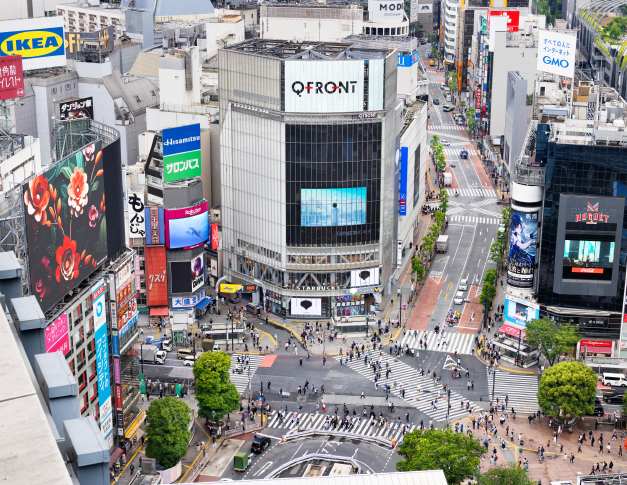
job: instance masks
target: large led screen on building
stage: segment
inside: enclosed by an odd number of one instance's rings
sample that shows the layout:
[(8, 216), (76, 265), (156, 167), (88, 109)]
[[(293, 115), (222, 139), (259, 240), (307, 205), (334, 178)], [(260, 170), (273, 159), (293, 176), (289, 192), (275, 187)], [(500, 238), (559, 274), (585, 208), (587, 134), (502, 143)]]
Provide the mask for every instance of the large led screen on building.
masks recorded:
[(539, 318), (539, 306), (526, 301), (513, 298), (506, 298), (504, 308), (504, 318), (508, 321), (522, 326), (526, 326), (526, 323)]
[(517, 287), (530, 288), (533, 284), (533, 277), (536, 260), (536, 252), (538, 221), (538, 212), (523, 212), (512, 208), (511, 212), (509, 245), (508, 262), (508, 284)]
[(365, 186), (358, 188), (318, 189), (301, 189), (301, 225), (306, 227), (321, 226), (341, 226), (365, 224), (366, 220), (366, 210), (367, 190)]
[(171, 210), (165, 209), (164, 213), (166, 233), (165, 235), (166, 243), (166, 247), (173, 249), (188, 249), (199, 246), (209, 239), (208, 201), (197, 206), (181, 209)]
[(563, 278), (568, 279), (598, 279), (611, 280), (612, 272), (612, 268), (614, 261), (615, 241), (608, 241), (574, 240), (568, 239), (564, 241), (563, 262)]
[(93, 272), (107, 257), (107, 225), (102, 168), (105, 162), (102, 158), (101, 142), (98, 141), (23, 184), (23, 199), (29, 256), (31, 294), (36, 296), (43, 312), (47, 311)]
[(300, 298), (292, 297), (290, 301), (291, 305), (290, 307), (291, 315), (308, 316), (320, 316), (322, 313), (321, 298)]

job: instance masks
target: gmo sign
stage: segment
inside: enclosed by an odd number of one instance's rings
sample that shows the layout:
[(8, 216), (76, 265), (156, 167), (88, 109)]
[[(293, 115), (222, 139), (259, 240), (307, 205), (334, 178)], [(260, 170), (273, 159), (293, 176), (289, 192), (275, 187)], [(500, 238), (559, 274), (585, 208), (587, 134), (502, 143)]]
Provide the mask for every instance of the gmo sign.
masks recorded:
[(557, 66), (561, 67), (565, 69), (569, 67), (569, 62), (565, 59), (561, 59), (553, 58), (549, 56), (545, 56), (541, 59), (543, 63), (551, 66)]

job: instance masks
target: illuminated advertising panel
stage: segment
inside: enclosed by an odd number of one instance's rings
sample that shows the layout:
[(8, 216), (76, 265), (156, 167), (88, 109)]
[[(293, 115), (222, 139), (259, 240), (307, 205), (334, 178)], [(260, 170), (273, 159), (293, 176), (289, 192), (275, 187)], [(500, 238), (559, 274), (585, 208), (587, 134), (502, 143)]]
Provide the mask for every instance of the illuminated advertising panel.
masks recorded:
[(536, 260), (536, 252), (538, 221), (538, 212), (522, 212), (512, 208), (510, 223), (510, 235), (508, 259), (508, 284), (512, 286), (523, 288), (531, 288), (533, 284), (533, 278)]
[(19, 56), (8, 56), (4, 57), (0, 57), (0, 100), (3, 100), (20, 97), (24, 97), (24, 81), (22, 65), (22, 58)]
[(520, 16), (520, 12), (517, 10), (498, 10), (488, 9), (487, 26), (487, 31), (491, 30), (490, 29), (490, 24), (491, 18), (496, 16), (501, 17), (507, 17), (507, 32), (516, 32), (519, 30)]
[(105, 287), (104, 283), (101, 279), (92, 289), (92, 303), (94, 310), (94, 323), (96, 347), (98, 392), (100, 412), (99, 411), (100, 419), (101, 431), (108, 445), (112, 446), (112, 415), (111, 392), (111, 385), (109, 371), (105, 299)]
[(168, 306), (167, 283), (167, 274), (166, 251), (165, 246), (154, 247), (146, 246), (146, 286), (147, 302), (150, 307), (158, 306)]
[(17, 55), (21, 56), (24, 70), (40, 69), (66, 65), (66, 60), (64, 42), (64, 18), (60, 16), (52, 16), (17, 20), (9, 20), (0, 22), (0, 58)]
[(197, 206), (181, 209), (170, 210), (164, 209), (165, 231), (165, 243), (167, 248), (174, 249), (190, 249), (204, 244), (209, 238), (208, 201)]
[(321, 226), (341, 226), (366, 224), (366, 212), (367, 190), (365, 186), (357, 188), (319, 189), (301, 189), (301, 225), (306, 227)]
[(94, 119), (93, 106), (93, 97), (89, 97), (60, 103), (60, 119), (63, 121), (69, 121), (77, 119)]
[(52, 353), (57, 351), (61, 351), (63, 355), (67, 354), (69, 350), (68, 321), (67, 313), (62, 313), (56, 320), (45, 329), (45, 343), (46, 353)]
[(164, 182), (171, 182), (201, 176), (201, 153), (200, 130), (200, 124), (194, 124), (175, 128), (163, 129), (163, 146)]
[(204, 258), (202, 254), (194, 258), (191, 262), (191, 269), (192, 289), (192, 293), (195, 292), (203, 286), (205, 282), (204, 275)]
[(93, 272), (108, 257), (107, 242), (107, 224), (105, 206), (101, 141), (98, 141), (26, 182), (22, 188), (25, 219), (30, 265), (31, 294), (35, 295), (43, 312), (47, 311)]
[(300, 298), (292, 297), (290, 302), (291, 304), (291, 315), (308, 316), (320, 316), (322, 311), (321, 302), (321, 298)]
[(527, 322), (539, 319), (539, 305), (533, 304), (527, 301), (510, 297), (505, 299), (504, 312), (504, 319), (521, 326), (526, 326)]

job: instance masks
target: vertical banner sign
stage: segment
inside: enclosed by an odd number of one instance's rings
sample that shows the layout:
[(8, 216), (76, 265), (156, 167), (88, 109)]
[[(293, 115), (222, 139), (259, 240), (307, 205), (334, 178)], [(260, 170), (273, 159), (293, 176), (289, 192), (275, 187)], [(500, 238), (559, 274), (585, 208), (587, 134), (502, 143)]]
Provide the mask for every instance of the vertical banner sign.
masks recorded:
[(571, 78), (574, 76), (576, 45), (577, 40), (575, 36), (544, 30), (539, 30), (539, 37), (537, 63), (537, 70), (547, 72)]
[(401, 147), (400, 174), (400, 180), (399, 203), (399, 216), (406, 216), (407, 188), (407, 181), (408, 159), (408, 147)]
[(111, 386), (109, 372), (106, 315), (105, 302), (105, 287), (104, 283), (101, 279), (92, 289), (92, 300), (95, 316), (94, 322), (97, 358), (97, 373), (101, 431), (108, 445), (111, 446), (113, 442), (112, 435), (112, 416), (111, 393)]
[(475, 103), (475, 109), (478, 110), (481, 108), (481, 98), (482, 94), (481, 90), (481, 86), (478, 86), (476, 90)]
[(201, 176), (201, 161), (200, 124), (194, 124), (175, 128), (163, 129), (163, 152), (164, 174), (164, 182), (171, 182)]
[[(621, 328), (621, 341), (627, 341), (627, 317), (626, 313), (627, 301), (627, 284), (625, 284), (624, 294), (623, 299), (622, 313)], [(622, 344), (621, 347), (622, 350)]]
[(192, 289), (192, 293), (196, 291), (204, 286), (204, 260), (203, 253), (195, 258), (191, 262), (191, 267)]
[(45, 343), (46, 353), (52, 353), (60, 350), (64, 355), (68, 353), (69, 349), (68, 322), (67, 313), (62, 313), (54, 322), (45, 329)]
[(218, 250), (219, 240), (218, 223), (214, 223), (212, 224), (211, 225), (211, 246), (213, 250)]
[(143, 238), (146, 234), (144, 206), (144, 196), (143, 192), (135, 192), (129, 191), (128, 193), (129, 229), (130, 237), (135, 238)]
[(0, 57), (0, 100), (3, 100), (20, 97), (24, 97), (24, 82), (22, 66), (22, 57), (17, 55), (13, 55), (5, 57)]

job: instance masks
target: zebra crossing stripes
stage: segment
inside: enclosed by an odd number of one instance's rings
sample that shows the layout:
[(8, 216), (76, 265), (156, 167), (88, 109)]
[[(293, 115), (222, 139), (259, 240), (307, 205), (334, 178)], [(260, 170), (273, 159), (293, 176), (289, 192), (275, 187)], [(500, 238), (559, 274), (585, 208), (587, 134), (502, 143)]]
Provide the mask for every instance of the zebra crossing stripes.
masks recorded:
[[(473, 223), (484, 224), (488, 224), (501, 225), (501, 219), (493, 218), (480, 217), (468, 216), (460, 216), (456, 215), (451, 218), (451, 222)], [(460, 211), (455, 210), (446, 214), (450, 215)]]
[(437, 130), (462, 130), (463, 128), (458, 125), (452, 124), (445, 124), (443, 125), (433, 125), (429, 126), (430, 129)]
[(239, 365), (236, 358), (244, 359), (248, 356), (249, 360), (249, 365), (251, 369), (251, 380), (254, 375), (261, 362), (265, 356), (261, 355), (255, 355), (233, 354), (231, 357), (231, 365), (229, 373), (230, 378), (230, 382), (234, 383), (239, 393), (244, 393), (247, 389), (249, 380), (248, 371), (248, 366), (242, 364), (243, 371), (241, 374), (234, 371), (239, 367)]
[(495, 370), (495, 378), (488, 372), (488, 388), (492, 397), (492, 389), (494, 381), (494, 404), (497, 398), (502, 401), (507, 397), (508, 399), (507, 409), (509, 410), (513, 407), (517, 414), (528, 414), (537, 412), (539, 408), (537, 399), (538, 385), (538, 379), (536, 375), (526, 375), (499, 370)]
[(472, 355), (472, 350), (475, 345), (475, 335), (469, 334), (451, 333), (445, 332), (447, 346), (437, 346), (438, 339), (434, 332), (418, 331), (416, 333), (409, 331), (404, 336), (400, 343), (403, 350), (407, 344), (409, 348), (421, 350), (420, 345), (420, 341), (426, 339), (427, 343), (427, 350), (454, 353), (456, 350), (458, 354), (468, 355)]
[[(399, 426), (397, 418), (391, 421), (387, 426), (381, 427), (376, 424), (371, 426), (369, 418), (358, 417), (351, 417), (351, 422), (353, 426), (349, 431), (353, 433), (375, 437), (380, 437), (398, 441), (402, 433), (403, 426), (407, 425), (407, 432), (413, 431), (417, 425), (409, 425), (403, 420)], [(300, 429), (323, 429), (326, 425), (326, 418), (332, 419), (334, 414), (296, 413)], [(293, 414), (288, 413), (286, 417), (281, 420), (277, 411), (273, 411), (268, 420), (268, 428), (291, 430), (296, 427), (296, 421), (292, 418)]]
[(471, 189), (458, 189), (461, 196), (472, 197), (481, 197), (498, 198), (497, 193), (492, 189), (473, 188)]
[[(405, 404), (415, 408), (435, 421), (443, 421), (447, 420), (448, 407), (441, 384), (437, 386), (432, 378), (422, 377), (414, 367), (383, 355), (382, 360), (382, 378), (378, 380), (379, 390), (385, 383), (393, 387), (391, 394), (399, 398), (401, 385), (405, 391)], [(469, 414), (465, 407), (468, 400), (455, 392), (451, 392), (451, 405), (449, 421)], [(370, 366), (364, 364), (363, 359), (354, 359), (346, 364), (351, 369), (374, 383), (374, 373)], [(469, 402), (469, 409), (476, 411), (483, 410), (475, 402)], [(385, 378), (386, 363), (388, 363), (391, 373), (389, 378)], [(418, 397), (418, 385), (420, 385), (420, 394)], [(389, 398), (394, 402), (394, 397)], [(341, 359), (337, 355), (336, 360)], [(432, 410), (432, 401), (434, 405)]]
[[(460, 155), (461, 151), (461, 147), (460, 149), (450, 148), (444, 148), (443, 150), (444, 154), (451, 156), (455, 156)], [(468, 150), (469, 155), (474, 156), (472, 155), (477, 155), (477, 151), (475, 150)]]

